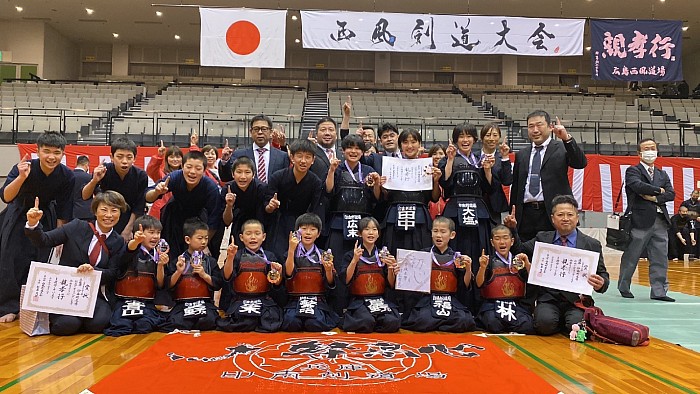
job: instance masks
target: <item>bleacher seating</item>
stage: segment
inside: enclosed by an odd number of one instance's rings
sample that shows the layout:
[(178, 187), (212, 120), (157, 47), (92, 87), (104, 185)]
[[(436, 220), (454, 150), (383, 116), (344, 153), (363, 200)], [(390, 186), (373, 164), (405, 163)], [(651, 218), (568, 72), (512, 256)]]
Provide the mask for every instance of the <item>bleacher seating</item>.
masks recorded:
[(105, 121), (111, 111), (126, 108), (127, 103), (132, 102), (143, 94), (143, 87), (129, 84), (59, 83), (33, 82), (13, 82), (0, 85), (0, 132), (11, 132), (14, 124), (13, 114), (17, 110), (17, 131), (21, 133), (35, 133), (47, 130), (64, 131), (69, 139), (79, 139), (79, 133), (87, 133), (91, 126), (96, 126)]

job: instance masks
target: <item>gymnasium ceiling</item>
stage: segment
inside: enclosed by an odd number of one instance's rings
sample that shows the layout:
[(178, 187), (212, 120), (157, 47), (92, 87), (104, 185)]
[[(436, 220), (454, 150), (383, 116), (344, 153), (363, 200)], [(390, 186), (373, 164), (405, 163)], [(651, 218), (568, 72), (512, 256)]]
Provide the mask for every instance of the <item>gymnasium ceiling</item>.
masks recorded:
[[(74, 42), (103, 43), (121, 42), (126, 44), (168, 46), (180, 45), (188, 47), (199, 46), (199, 14), (195, 5), (222, 7), (241, 7), (279, 9), (288, 9), (287, 34), (288, 46), (298, 45), (293, 41), (301, 36), (301, 20), (293, 21), (291, 16), (299, 14), (299, 9), (318, 9), (447, 14), (472, 14), (541, 17), (657, 19), (670, 19), (683, 20), (688, 29), (684, 34), (684, 53), (693, 53), (700, 50), (700, 0), (452, 0), (354, 0), (345, 2), (321, 0), (246, 0), (234, 1), (212, 0), (195, 0), (175, 1), (153, 4), (151, 0), (0, 0), (0, 24), (3, 19), (33, 21), (44, 21)], [(16, 6), (23, 7), (23, 12), (17, 12)], [(89, 16), (86, 7), (95, 11)], [(178, 41), (173, 38), (176, 34), (182, 38)], [(119, 33), (119, 38), (113, 38), (113, 33)], [(162, 16), (158, 17), (156, 11), (162, 12)]]

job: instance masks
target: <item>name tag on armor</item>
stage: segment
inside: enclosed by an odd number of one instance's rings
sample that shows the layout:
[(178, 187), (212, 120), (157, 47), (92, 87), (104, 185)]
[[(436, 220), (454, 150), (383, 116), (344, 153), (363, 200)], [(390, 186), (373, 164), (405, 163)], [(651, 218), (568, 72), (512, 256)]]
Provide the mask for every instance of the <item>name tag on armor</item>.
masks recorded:
[(512, 322), (517, 321), (516, 313), (516, 303), (513, 301), (506, 301), (496, 300), (496, 314), (500, 319), (505, 321)]
[(146, 306), (143, 302), (136, 300), (127, 300), (122, 307), (122, 317), (139, 317), (143, 316)]
[(477, 210), (477, 206), (476, 202), (458, 202), (458, 221), (460, 226), (467, 227), (474, 227), (478, 226)]
[(397, 218), (396, 227), (401, 230), (406, 231), (413, 230), (416, 225), (416, 212), (417, 206), (414, 204), (399, 204), (397, 207)]
[(301, 296), (299, 299), (297, 311), (297, 315), (303, 317), (314, 317), (318, 303), (318, 298), (315, 296)]
[(385, 301), (382, 297), (377, 298), (365, 298), (364, 303), (369, 310), (372, 315), (380, 315), (386, 313), (391, 312), (391, 308)]
[(434, 318), (438, 318), (443, 319), (447, 318), (451, 316), (452, 308), (452, 296), (448, 294), (446, 295), (432, 294), (432, 314)]
[(262, 299), (255, 299), (253, 300), (243, 300), (241, 305), (238, 311), (239, 314), (249, 316), (261, 316), (262, 303)]
[(199, 300), (194, 302), (185, 302), (184, 317), (188, 318), (195, 317), (201, 317), (206, 315), (206, 306), (204, 300)]
[(361, 220), (362, 216), (358, 214), (343, 214), (343, 224), (344, 240), (354, 240), (359, 239), (359, 233), (358, 229), (359, 221)]

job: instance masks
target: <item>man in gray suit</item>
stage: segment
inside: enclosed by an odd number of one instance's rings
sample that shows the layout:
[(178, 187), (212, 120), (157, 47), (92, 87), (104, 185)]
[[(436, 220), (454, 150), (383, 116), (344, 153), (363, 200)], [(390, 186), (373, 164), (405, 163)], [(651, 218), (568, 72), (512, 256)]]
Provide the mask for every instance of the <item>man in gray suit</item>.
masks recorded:
[[(577, 169), (585, 168), (587, 164), (587, 159), (575, 141), (557, 118), (555, 123), (551, 122), (550, 116), (547, 112), (539, 110), (531, 113), (527, 116), (528, 136), (532, 144), (516, 153), (513, 169), (513, 181), (511, 186), (510, 205), (516, 207), (516, 215), (518, 223), (518, 233), (523, 242), (531, 239), (540, 231), (553, 229), (550, 218), (552, 207), (551, 203), (553, 198), (558, 195), (573, 195), (568, 176), (569, 167)], [(558, 137), (561, 141), (552, 139), (552, 134)]]
[(670, 225), (670, 219), (665, 203), (674, 200), (675, 192), (668, 176), (665, 172), (654, 166), (657, 155), (657, 144), (653, 139), (647, 138), (639, 142), (638, 149), (640, 164), (628, 167), (625, 176), (625, 188), (627, 196), (628, 208), (631, 212), (631, 240), (621, 259), (620, 276), (618, 283), (618, 289), (623, 298), (635, 298), (630, 291), (631, 279), (636, 269), (641, 252), (646, 248), (649, 260), (649, 281), (651, 286), (650, 299), (671, 302), (676, 300), (667, 296), (668, 286), (667, 272), (668, 268), (667, 252), (668, 248), (668, 229)]
[[(597, 240), (586, 235), (577, 229), (579, 219), (577, 202), (572, 195), (558, 195), (551, 201), (552, 209), (551, 221), (555, 231), (539, 231), (534, 239), (514, 247), (515, 250), (523, 252), (532, 258), (535, 242), (552, 244), (597, 252), (599, 256), (596, 273), (588, 276), (587, 281), (597, 293), (604, 293), (609, 287), (609, 276), (604, 263), (601, 243)], [(528, 298), (536, 297), (537, 303), (534, 309), (534, 327), (537, 334), (542, 335), (551, 335), (557, 332), (567, 335), (571, 330), (572, 324), (579, 323), (583, 318), (584, 310), (579, 306), (590, 306), (594, 303), (592, 297), (571, 292), (538, 286), (527, 286)], [(504, 219), (504, 224), (513, 230), (517, 224), (512, 214)]]

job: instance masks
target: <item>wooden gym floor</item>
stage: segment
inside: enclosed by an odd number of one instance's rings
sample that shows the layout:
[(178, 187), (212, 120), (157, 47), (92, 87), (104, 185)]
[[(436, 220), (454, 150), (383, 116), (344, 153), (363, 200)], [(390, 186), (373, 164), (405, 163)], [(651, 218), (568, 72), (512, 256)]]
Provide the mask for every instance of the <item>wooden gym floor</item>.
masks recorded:
[[(637, 348), (603, 344), (595, 342), (577, 343), (559, 335), (549, 337), (527, 336), (495, 336), (490, 339), (512, 357), (565, 393), (689, 393), (700, 392), (700, 352), (700, 340), (693, 339), (700, 324), (700, 317), (697, 311), (700, 304), (700, 261), (694, 263), (670, 262), (669, 274), (672, 296), (679, 300), (675, 303), (652, 302), (648, 297), (648, 265), (641, 261), (633, 290), (636, 296), (634, 300), (621, 299), (613, 282), (607, 294), (594, 296), (599, 304), (608, 314), (641, 322), (650, 326), (653, 338), (650, 346)], [(17, 322), (0, 325), (0, 393), (78, 393), (94, 384), (146, 349), (165, 334), (158, 333), (111, 338), (100, 335), (78, 335), (71, 337), (42, 336), (31, 338), (22, 333)], [(606, 263), (613, 279), (618, 277), (619, 255), (606, 256)], [(454, 392), (469, 392), (463, 388), (454, 388)]]

